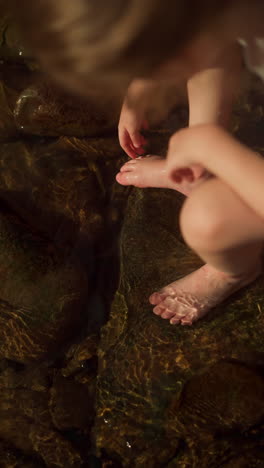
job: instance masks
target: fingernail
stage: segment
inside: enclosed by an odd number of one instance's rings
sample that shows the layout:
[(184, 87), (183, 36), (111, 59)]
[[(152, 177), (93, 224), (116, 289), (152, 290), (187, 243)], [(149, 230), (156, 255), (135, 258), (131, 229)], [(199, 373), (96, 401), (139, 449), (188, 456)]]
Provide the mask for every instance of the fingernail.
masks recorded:
[(182, 181), (182, 177), (178, 174), (177, 170), (173, 171), (172, 171), (170, 175), (171, 178), (174, 182), (179, 183)]

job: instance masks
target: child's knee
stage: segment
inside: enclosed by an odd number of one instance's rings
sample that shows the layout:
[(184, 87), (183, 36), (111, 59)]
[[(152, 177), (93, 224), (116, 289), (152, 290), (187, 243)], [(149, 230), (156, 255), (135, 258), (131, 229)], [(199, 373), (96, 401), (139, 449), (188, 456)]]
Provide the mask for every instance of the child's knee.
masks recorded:
[(224, 216), (219, 216), (219, 213), (215, 212), (211, 203), (210, 200), (204, 200), (204, 196), (199, 196), (200, 192), (196, 190), (194, 194), (189, 197), (184, 204), (180, 216), (180, 225), (182, 234), (187, 244), (196, 251), (213, 251), (220, 250), (222, 246), (223, 234), (226, 229), (226, 220)]

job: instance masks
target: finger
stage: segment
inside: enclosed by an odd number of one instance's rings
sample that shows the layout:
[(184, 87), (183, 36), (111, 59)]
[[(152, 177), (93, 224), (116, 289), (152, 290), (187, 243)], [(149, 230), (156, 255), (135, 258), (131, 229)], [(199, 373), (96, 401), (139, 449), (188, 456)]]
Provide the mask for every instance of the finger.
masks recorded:
[(137, 152), (133, 146), (134, 145), (129, 144), (128, 146), (127, 144), (125, 151), (130, 158), (135, 159), (136, 159), (138, 155), (137, 156)]
[(131, 146), (131, 150), (135, 152), (134, 153), (138, 156), (138, 155), (140, 156), (145, 154), (146, 152), (144, 148), (142, 148), (144, 147), (136, 148), (132, 145)]
[(205, 171), (206, 171), (205, 168), (198, 164), (193, 164), (192, 166), (191, 164), (191, 169), (193, 173), (195, 179), (199, 178), (204, 175)]
[(142, 128), (146, 130), (149, 129), (149, 124), (147, 120), (144, 120), (142, 124)]
[(144, 137), (138, 132), (132, 132), (134, 133), (130, 133), (130, 135), (131, 141), (135, 149), (141, 149), (144, 144), (146, 144), (146, 141)]
[(178, 169), (171, 171), (170, 177), (175, 183), (179, 183), (178, 184), (182, 182), (182, 178), (180, 173)]
[(133, 146), (129, 135), (127, 132), (123, 132), (119, 134), (119, 139), (120, 145), (122, 148), (130, 158), (135, 159), (137, 156), (137, 154), (134, 147)]
[(143, 136), (141, 136), (141, 142), (142, 146), (146, 146), (148, 144), (148, 140)]
[(194, 176), (192, 169), (188, 168), (183, 168), (179, 170), (179, 172), (182, 178), (187, 180), (189, 182), (193, 182), (195, 177)]

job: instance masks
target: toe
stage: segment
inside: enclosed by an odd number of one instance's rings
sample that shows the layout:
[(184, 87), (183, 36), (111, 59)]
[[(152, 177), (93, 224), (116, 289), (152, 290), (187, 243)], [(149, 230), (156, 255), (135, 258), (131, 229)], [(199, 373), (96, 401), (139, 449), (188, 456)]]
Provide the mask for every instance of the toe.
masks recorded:
[(187, 318), (183, 318), (182, 320), (181, 318), (181, 325), (186, 326), (190, 326), (194, 323), (193, 322), (192, 320)]
[(172, 319), (170, 318), (174, 317), (175, 314), (167, 309), (166, 308), (165, 312), (162, 313), (161, 316), (163, 319)]
[(172, 299), (176, 297), (176, 289), (169, 285), (163, 288), (159, 291), (159, 293), (164, 299), (168, 297), (172, 298)]
[(120, 169), (121, 174), (123, 172), (127, 172), (133, 170), (133, 168), (135, 161), (133, 160), (131, 161), (129, 161), (123, 165)]
[(175, 298), (170, 297), (172, 296), (168, 296), (164, 298), (163, 301), (165, 307), (172, 312), (173, 312), (174, 314), (178, 307), (177, 299)]
[(165, 312), (164, 308), (157, 306), (153, 308), (153, 313), (156, 315), (160, 315)]
[(186, 316), (185, 317), (181, 319), (181, 324), (183, 325), (187, 325), (191, 326), (196, 320), (196, 318), (194, 314), (190, 313), (191, 314), (186, 314)]
[(162, 298), (160, 294), (156, 292), (152, 294), (149, 298), (149, 302), (153, 305), (158, 305), (161, 301), (162, 303)]
[(123, 180), (124, 178), (122, 173), (120, 171), (116, 176), (116, 178), (115, 176), (117, 182), (122, 185), (123, 185)]
[(180, 321), (177, 317), (173, 317), (172, 319), (171, 317), (170, 324), (172, 325), (176, 325), (180, 323)]
[(133, 183), (131, 179), (130, 173), (128, 172), (119, 172), (116, 176), (116, 181), (120, 184), (125, 186), (129, 185), (133, 185)]

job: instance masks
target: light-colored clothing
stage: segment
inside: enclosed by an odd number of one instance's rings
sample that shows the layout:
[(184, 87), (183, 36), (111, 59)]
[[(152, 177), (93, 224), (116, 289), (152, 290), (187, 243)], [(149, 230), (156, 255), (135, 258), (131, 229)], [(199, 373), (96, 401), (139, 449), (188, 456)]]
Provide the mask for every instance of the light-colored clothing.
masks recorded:
[(264, 82), (264, 37), (256, 37), (249, 40), (245, 40), (244, 38), (239, 38), (238, 43), (243, 47), (244, 51), (244, 55), (245, 63), (249, 70), (260, 77)]

